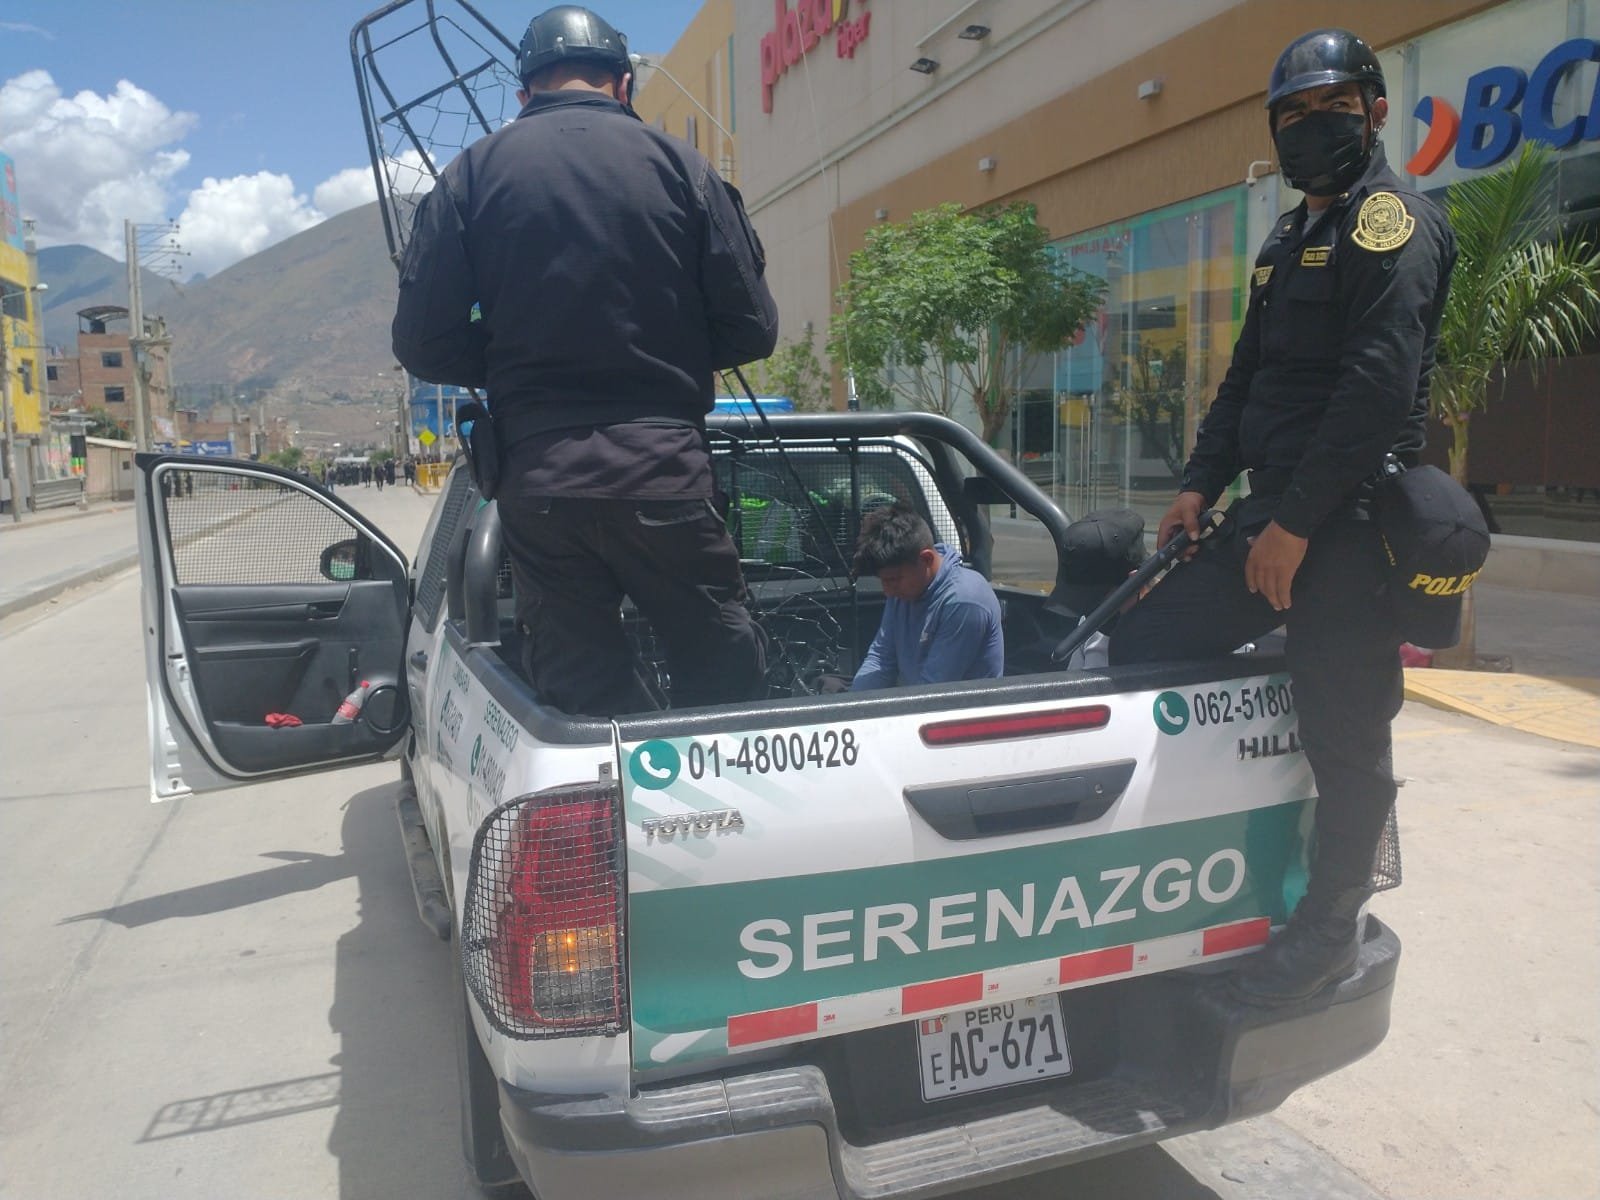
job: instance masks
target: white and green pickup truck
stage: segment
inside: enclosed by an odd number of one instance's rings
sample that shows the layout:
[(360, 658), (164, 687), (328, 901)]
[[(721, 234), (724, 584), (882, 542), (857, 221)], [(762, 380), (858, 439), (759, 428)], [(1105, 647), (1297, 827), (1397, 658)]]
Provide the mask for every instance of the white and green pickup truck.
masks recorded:
[[(661, 707), (609, 721), (569, 717), (544, 705), (524, 676), (497, 516), (459, 465), (440, 497), (414, 564), (352, 507), (301, 478), (251, 463), (141, 456), (139, 502), (154, 794), (206, 792), (398, 754), (403, 760), (399, 813), (422, 916), (452, 947), (461, 976), (463, 1139), (471, 1171), (486, 1188), (523, 1181), (540, 1197), (906, 1197), (948, 1194), (1255, 1115), (1374, 1048), (1386, 1034), (1399, 941), (1369, 915), (1357, 973), (1297, 1007), (1250, 1008), (1227, 989), (1229, 960), (1258, 949), (1303, 889), (1314, 795), (1282, 659), (1262, 654), (1085, 672), (1055, 670), (1049, 656), (1077, 621), (1045, 592), (998, 586), (1008, 651), (1003, 679), (836, 695), (817, 694), (822, 675), (852, 671), (878, 625), (882, 593), (842, 568), (862, 513), (889, 496), (910, 502), (986, 576), (993, 544), (987, 511), (1002, 498), (1035, 517), (1059, 547), (1068, 522), (1046, 497), (963, 426), (928, 414), (835, 414), (714, 422), (715, 461), (772, 661), (767, 699), (736, 706), (677, 709), (650, 630), (630, 613), (642, 671)], [(372, 686), (356, 721), (332, 724), (336, 705), (363, 680)], [(296, 714), (300, 726), (269, 726), (267, 713)]]

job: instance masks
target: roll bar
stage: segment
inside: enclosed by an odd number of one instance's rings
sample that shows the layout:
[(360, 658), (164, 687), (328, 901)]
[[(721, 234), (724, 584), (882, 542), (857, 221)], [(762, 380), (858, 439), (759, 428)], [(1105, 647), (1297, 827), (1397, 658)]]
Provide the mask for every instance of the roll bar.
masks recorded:
[[(770, 414), (763, 417), (741, 414), (714, 414), (706, 421), (709, 430), (747, 441), (770, 440), (773, 433), (781, 440), (909, 436), (943, 444), (964, 455), (1016, 505), (1038, 519), (1051, 536), (1057, 550), (1057, 590), (1065, 584), (1060, 563), (1069, 520), (1059, 507), (1018, 469), (964, 425), (940, 414), (921, 412), (834, 412), (830, 413)], [(946, 497), (948, 502), (960, 503), (959, 498)]]

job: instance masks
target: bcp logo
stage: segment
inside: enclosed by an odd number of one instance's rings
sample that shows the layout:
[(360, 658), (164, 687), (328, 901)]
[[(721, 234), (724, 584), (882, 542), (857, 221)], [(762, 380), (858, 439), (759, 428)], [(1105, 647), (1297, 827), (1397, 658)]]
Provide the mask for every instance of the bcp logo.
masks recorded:
[(1581, 64), (1600, 61), (1600, 41), (1580, 37), (1559, 44), (1540, 61), (1531, 74), (1512, 66), (1492, 66), (1469, 77), (1460, 110), (1439, 95), (1421, 98), (1413, 114), (1428, 127), (1429, 133), (1406, 167), (1411, 174), (1424, 177), (1437, 169), (1454, 149), (1456, 166), (1467, 171), (1491, 167), (1503, 161), (1525, 136), (1562, 150), (1581, 140), (1600, 140), (1600, 79), (1588, 101), (1587, 112), (1556, 124), (1555, 106), (1558, 93), (1571, 72)]

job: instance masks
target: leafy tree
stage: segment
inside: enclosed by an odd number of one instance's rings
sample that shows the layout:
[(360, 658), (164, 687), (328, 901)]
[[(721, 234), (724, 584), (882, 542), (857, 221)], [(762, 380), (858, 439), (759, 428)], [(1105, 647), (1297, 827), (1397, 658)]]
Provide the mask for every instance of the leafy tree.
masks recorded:
[(1187, 456), (1187, 391), (1185, 342), (1179, 341), (1164, 353), (1146, 345), (1134, 361), (1129, 385), (1120, 396), (1123, 413), (1141, 434), (1145, 446), (1155, 449), (1174, 476), (1181, 475)]
[(132, 441), (131, 427), (125, 422), (119, 420), (103, 409), (93, 409), (87, 414), (86, 425), (86, 435), (113, 440)]
[(1452, 183), (1444, 205), (1457, 239), (1459, 255), (1441, 325), (1431, 397), (1445, 424), (1451, 428), (1450, 471), (1459, 483), (1467, 484), (1470, 418), (1490, 401), (1490, 383), (1498, 377), (1503, 386), (1507, 360), (1519, 360), (1537, 371), (1540, 361), (1572, 354), (1595, 329), (1600, 316), (1600, 253), (1586, 240), (1558, 236), (1554, 189), (1545, 177), (1549, 151), (1529, 139), (1516, 160), (1498, 171)]
[(905, 223), (880, 225), (869, 231), (863, 248), (850, 256), (850, 280), (840, 289), (828, 347), (832, 360), (852, 366), (859, 400), (867, 407), (892, 407), (896, 401), (950, 416), (963, 396), (970, 396), (980, 417), (982, 438), (993, 446), (1007, 426), (1013, 398), (1039, 355), (1063, 346), (1099, 311), (1105, 291), (1104, 282), (1067, 267), (1048, 246), (1048, 232), (1038, 225), (1033, 205), (1017, 203), (967, 212), (952, 203), (916, 213)]
[(384, 447), (374, 451), (368, 456), (374, 465), (380, 465), (395, 457), (394, 451), (390, 448)]
[(272, 465), (291, 471), (299, 470), (306, 460), (303, 448), (291, 446), (279, 451), (273, 452), (264, 456), (264, 461)]
[[(1498, 379), (1503, 393), (1507, 361), (1516, 361), (1537, 372), (1543, 360), (1573, 354), (1600, 323), (1600, 253), (1586, 240), (1559, 234), (1554, 189), (1545, 174), (1550, 152), (1529, 139), (1516, 160), (1500, 170), (1451, 184), (1444, 206), (1458, 243), (1458, 258), (1440, 329), (1437, 365), (1431, 387), (1431, 402), (1453, 434), (1448, 460), (1452, 476), (1465, 487), (1469, 478), (1468, 455), (1471, 416), (1489, 404), (1491, 383)], [(1477, 666), (1475, 615), (1472, 593), (1464, 596), (1462, 635), (1458, 646), (1436, 657), (1441, 666)]]
[(802, 337), (781, 342), (772, 355), (761, 364), (757, 372), (757, 385), (763, 394), (789, 397), (797, 411), (825, 411), (831, 408), (830, 377), (815, 353), (815, 334), (808, 329)]

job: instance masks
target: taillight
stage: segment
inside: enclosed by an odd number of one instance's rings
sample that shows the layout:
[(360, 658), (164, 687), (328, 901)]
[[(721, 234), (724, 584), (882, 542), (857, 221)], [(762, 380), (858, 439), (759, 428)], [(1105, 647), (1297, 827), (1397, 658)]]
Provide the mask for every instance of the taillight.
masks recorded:
[(931, 747), (951, 746), (1102, 728), (1109, 723), (1110, 709), (1103, 704), (1065, 709), (1029, 712), (1004, 716), (963, 719), (924, 725), (919, 732), (924, 744)]
[(621, 843), (618, 834), (618, 796), (615, 787), (582, 785), (546, 791), (514, 800), (494, 811), (479, 829), (472, 852), (461, 931), (463, 967), (467, 984), (497, 1030), (522, 1038), (611, 1034), (623, 1028)]

